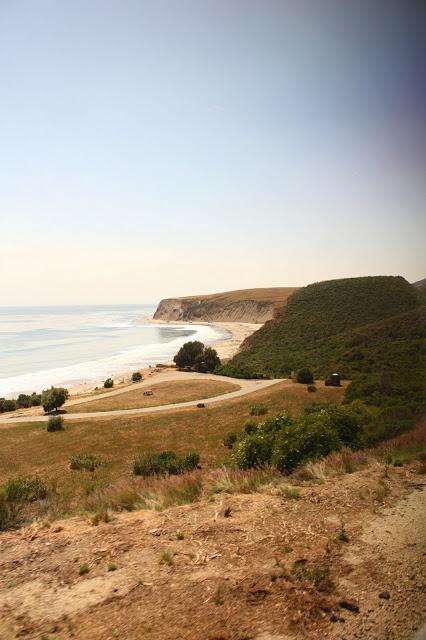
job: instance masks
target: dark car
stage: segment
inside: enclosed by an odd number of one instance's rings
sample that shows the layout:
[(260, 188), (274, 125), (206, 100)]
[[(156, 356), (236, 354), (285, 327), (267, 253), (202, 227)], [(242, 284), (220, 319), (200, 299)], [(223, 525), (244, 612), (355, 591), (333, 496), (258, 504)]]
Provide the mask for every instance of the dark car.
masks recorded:
[(205, 404), (203, 403), (199, 403), (195, 406), (197, 406), (197, 408), (205, 408)]

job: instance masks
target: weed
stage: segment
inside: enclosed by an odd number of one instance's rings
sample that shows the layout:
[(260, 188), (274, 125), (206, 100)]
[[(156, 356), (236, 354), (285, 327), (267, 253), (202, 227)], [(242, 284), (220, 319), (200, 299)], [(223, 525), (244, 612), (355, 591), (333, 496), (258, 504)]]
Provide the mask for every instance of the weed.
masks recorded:
[(83, 453), (71, 457), (70, 462), (70, 468), (73, 470), (80, 470), (92, 472), (101, 465), (101, 460), (96, 456), (90, 453)]
[(251, 407), (250, 411), (250, 415), (255, 416), (259, 416), (264, 415), (268, 412), (268, 408), (266, 406), (260, 405), (256, 405), (256, 404)]
[(164, 551), (161, 556), (160, 559), (159, 563), (161, 564), (165, 564), (168, 566), (172, 566), (174, 563), (174, 557), (175, 553), (172, 551)]
[(338, 541), (346, 543), (350, 542), (349, 541), (349, 537), (346, 531), (344, 522), (341, 522), (341, 528), (340, 532), (338, 536)]
[(88, 573), (89, 571), (89, 567), (87, 563), (84, 563), (80, 565), (79, 570), (79, 575), (82, 576)]
[(183, 540), (185, 537), (183, 532), (179, 531), (176, 534), (176, 539), (179, 540)]
[(390, 490), (389, 486), (382, 480), (380, 480), (374, 494), (376, 502), (380, 503), (381, 504), (383, 503), (387, 495), (389, 494)]
[(293, 547), (289, 546), (285, 545), (281, 550), (283, 554), (287, 554), (291, 553), (293, 549), (291, 548)]
[(298, 500), (300, 498), (300, 494), (299, 489), (291, 487), (285, 486), (280, 489), (282, 495), (288, 498), (294, 499)]
[(117, 570), (117, 566), (116, 564), (112, 562), (108, 562), (107, 569), (108, 572), (112, 572)]
[(96, 526), (101, 522), (109, 523), (111, 519), (111, 518), (107, 509), (101, 509), (95, 513), (91, 519), (91, 525)]

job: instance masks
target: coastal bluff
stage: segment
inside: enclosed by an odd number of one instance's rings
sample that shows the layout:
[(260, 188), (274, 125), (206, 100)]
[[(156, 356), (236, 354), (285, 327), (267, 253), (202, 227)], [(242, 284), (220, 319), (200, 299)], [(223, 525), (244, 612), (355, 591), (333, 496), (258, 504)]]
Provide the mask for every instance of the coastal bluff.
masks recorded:
[(274, 317), (276, 311), (287, 303), (288, 297), (298, 289), (294, 287), (275, 287), (273, 288), (259, 288), (242, 290), (206, 295), (163, 299), (159, 304), (154, 315), (154, 319), (166, 321), (205, 322), (237, 322), (262, 324)]

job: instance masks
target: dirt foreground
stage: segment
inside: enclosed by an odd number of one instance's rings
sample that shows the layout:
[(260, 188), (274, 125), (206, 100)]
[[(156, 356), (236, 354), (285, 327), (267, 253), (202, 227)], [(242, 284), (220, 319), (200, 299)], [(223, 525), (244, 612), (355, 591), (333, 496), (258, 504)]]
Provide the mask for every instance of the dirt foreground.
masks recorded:
[[(364, 470), (325, 480), (322, 484), (301, 485), (299, 500), (270, 483), (251, 495), (219, 493), (192, 504), (161, 511), (142, 511), (117, 515), (112, 521), (94, 526), (84, 518), (73, 518), (45, 526), (38, 524), (17, 531), (0, 533), (0, 624), (2, 640), (19, 638), (62, 640), (72, 638), (94, 640), (151, 638), (157, 640), (187, 639), (228, 640), (353, 639), (398, 640), (411, 639), (426, 616), (426, 477), (410, 467), (391, 468), (385, 478), (382, 465), (375, 464)], [(342, 525), (349, 541), (341, 541)], [(225, 487), (228, 478), (224, 470), (222, 483)]]

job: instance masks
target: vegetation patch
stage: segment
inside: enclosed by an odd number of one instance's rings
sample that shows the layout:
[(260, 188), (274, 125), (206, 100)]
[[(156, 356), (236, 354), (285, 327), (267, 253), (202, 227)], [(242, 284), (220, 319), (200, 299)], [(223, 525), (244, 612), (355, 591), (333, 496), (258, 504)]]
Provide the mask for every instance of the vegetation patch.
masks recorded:
[(93, 454), (89, 453), (82, 453), (71, 457), (70, 462), (70, 468), (73, 470), (80, 470), (92, 472), (102, 464), (102, 460)]
[(180, 457), (174, 451), (164, 451), (160, 453), (146, 453), (133, 462), (133, 474), (146, 477), (154, 475), (178, 475), (196, 469), (199, 463), (199, 453), (189, 453)]

